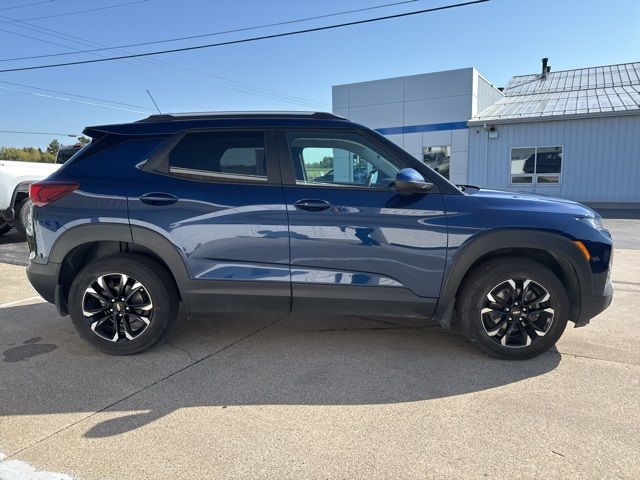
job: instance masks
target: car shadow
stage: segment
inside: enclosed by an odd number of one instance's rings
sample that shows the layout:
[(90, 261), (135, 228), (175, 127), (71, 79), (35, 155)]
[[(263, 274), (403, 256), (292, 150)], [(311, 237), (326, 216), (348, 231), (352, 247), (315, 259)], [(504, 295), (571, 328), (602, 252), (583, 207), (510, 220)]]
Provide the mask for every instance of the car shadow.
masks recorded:
[(496, 360), (478, 352), (461, 336), (443, 331), (434, 323), (393, 321), (367, 318), (308, 315), (221, 315), (217, 317), (191, 317), (178, 320), (165, 340), (152, 350), (139, 355), (119, 357), (99, 353), (87, 346), (75, 333), (68, 318), (59, 317), (52, 306), (45, 303), (0, 309), (0, 427), (2, 416), (70, 414), (100, 412), (107, 417), (84, 432), (86, 437), (103, 437), (117, 435), (134, 430), (182, 408), (199, 407), (222, 408), (255, 405), (364, 405), (424, 401), (493, 389), (548, 373), (557, 367), (561, 356), (555, 349), (534, 359), (518, 362)]
[(0, 236), (0, 245), (11, 244), (16, 244), (25, 242), (24, 238), (20, 236), (16, 230), (13, 229), (8, 232)]

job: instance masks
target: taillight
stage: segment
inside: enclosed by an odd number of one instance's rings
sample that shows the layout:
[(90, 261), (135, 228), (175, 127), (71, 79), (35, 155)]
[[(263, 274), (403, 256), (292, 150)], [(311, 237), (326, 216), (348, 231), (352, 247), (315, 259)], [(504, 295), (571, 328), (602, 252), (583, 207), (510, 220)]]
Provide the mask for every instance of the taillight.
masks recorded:
[(35, 206), (41, 207), (61, 198), (77, 189), (80, 185), (75, 182), (51, 181), (46, 181), (46, 180), (31, 184), (29, 187), (29, 196)]

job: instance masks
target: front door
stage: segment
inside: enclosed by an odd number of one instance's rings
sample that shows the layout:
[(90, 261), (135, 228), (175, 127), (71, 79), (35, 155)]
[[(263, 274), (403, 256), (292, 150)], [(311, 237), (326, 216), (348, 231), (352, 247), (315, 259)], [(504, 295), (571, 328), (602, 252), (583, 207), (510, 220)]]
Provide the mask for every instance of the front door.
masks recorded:
[(338, 311), (342, 313), (430, 316), (435, 308), (443, 277), (447, 244), (446, 220), (442, 197), (435, 189), (429, 193), (406, 196), (400, 195), (394, 188), (395, 173), (408, 165), (383, 146), (357, 132), (345, 131), (290, 131), (281, 135), (281, 154), (287, 156), (292, 178), (287, 179), (283, 168), (285, 198), (289, 217), (293, 308)]

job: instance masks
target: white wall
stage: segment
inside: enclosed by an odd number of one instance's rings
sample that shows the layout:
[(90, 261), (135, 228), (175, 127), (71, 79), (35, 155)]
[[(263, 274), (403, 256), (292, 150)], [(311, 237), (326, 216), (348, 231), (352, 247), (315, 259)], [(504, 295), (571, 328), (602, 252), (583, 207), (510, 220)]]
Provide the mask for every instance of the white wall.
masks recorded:
[[(580, 119), (496, 125), (498, 138), (490, 139), (482, 127), (469, 127), (469, 183), (493, 188), (534, 192), (586, 202), (640, 202), (640, 115), (615, 116)], [(562, 175), (561, 185), (545, 186), (510, 186), (510, 162), (511, 148), (532, 146), (563, 146)]]
[(492, 105), (504, 96), (496, 87), (476, 71), (474, 78), (476, 84), (474, 87), (475, 102), (474, 100), (474, 110), (472, 116), (474, 117)]

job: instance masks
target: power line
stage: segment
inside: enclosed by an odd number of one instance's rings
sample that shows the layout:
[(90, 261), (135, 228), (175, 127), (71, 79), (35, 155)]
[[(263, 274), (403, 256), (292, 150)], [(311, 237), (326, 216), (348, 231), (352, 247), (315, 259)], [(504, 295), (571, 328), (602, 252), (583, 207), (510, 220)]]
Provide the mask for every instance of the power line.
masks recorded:
[(76, 97), (85, 99), (92, 100), (124, 106), (135, 108), (141, 108), (143, 109), (147, 107), (138, 105), (103, 99), (89, 96), (82, 95), (61, 91), (32, 86), (14, 82), (2, 81), (0, 79), (0, 83), (7, 85), (33, 89), (50, 93), (54, 93)]
[(420, 1), (422, 0), (405, 0), (357, 9), (337, 12), (309, 17), (278, 22), (247, 27), (243, 27), (220, 31), (202, 34), (186, 36), (160, 40), (143, 42), (110, 47), (73, 51), (75, 52), (62, 52), (56, 53), (4, 59), (0, 59), (0, 62), (34, 59), (73, 55), (81, 53), (89, 53), (101, 51), (128, 48), (174, 42), (221, 35), (232, 33), (244, 32), (254, 30), (277, 26), (299, 23), (320, 19), (344, 15), (377, 9), (386, 8)]
[[(53, 45), (59, 46), (64, 48), (68, 48), (72, 49), (73, 48), (62, 44), (43, 39), (42, 39), (21, 33), (8, 30), (4, 29), (0, 29), (0, 31), (22, 37), (31, 39)], [(34, 29), (27, 29), (30, 30), (38, 32)], [(26, 28), (19, 25), (17, 27)], [(76, 52), (71, 52), (74, 53)]]
[(63, 97), (34, 92), (27, 91), (9, 87), (0, 86), (0, 90), (4, 90), (36, 96), (46, 98), (48, 98), (76, 103), (93, 106), (97, 106), (110, 109), (124, 111), (134, 113), (147, 114), (151, 113), (148, 111), (136, 110), (99, 103), (91, 102)]
[[(276, 91), (215, 75), (202, 71), (157, 60), (147, 59), (140, 59), (141, 62), (148, 63), (147, 68), (151, 68), (156, 71), (161, 71), (151, 65), (163, 67), (162, 73), (166, 73), (166, 67), (170, 74), (186, 78), (175, 71), (174, 68), (179, 68), (186, 71), (213, 78), (217, 82), (212, 82), (202, 78), (194, 78), (198, 81), (247, 94), (273, 99), (292, 104), (315, 108), (319, 106), (327, 107), (328, 105), (315, 101)], [(12, 25), (31, 31), (60, 38), (64, 41), (71, 41), (90, 46), (104, 46), (104, 45), (62, 32), (23, 21), (18, 21)], [(0, 29), (8, 33), (29, 38), (46, 43), (58, 45), (76, 51), (76, 48), (16, 32)], [(1, 19), (15, 20), (6, 16), (0, 15)], [(144, 67), (121, 59), (122, 62)], [(105, 57), (98, 53), (91, 53), (96, 56)], [(124, 53), (131, 53), (125, 50), (119, 50)], [(218, 83), (221, 81), (232, 85)]]
[(2, 11), (16, 9), (32, 6), (37, 5), (54, 2), (56, 0), (45, 0), (41, 1), (30, 3), (19, 5), (9, 7), (1, 8), (0, 7), (0, 11)]
[[(68, 38), (79, 38), (44, 27), (39, 26), (20, 20), (16, 20), (0, 14), (0, 17), (12, 21), (11, 25), (20, 28), (35, 32), (39, 34), (49, 35), (64, 41), (69, 41)], [(52, 45), (55, 45), (72, 50), (75, 52), (80, 50), (76, 48), (49, 40), (28, 35), (21, 33), (3, 29), (0, 29), (0, 31), (19, 36), (32, 39), (41, 42)], [(91, 54), (100, 57), (104, 57), (106, 56), (96, 53)], [(122, 63), (136, 64), (123, 60)], [(87, 46), (94, 42), (89, 43), (84, 42)], [(145, 62), (152, 62), (149, 60), (142, 60)]]
[[(80, 53), (91, 53), (100, 51), (121, 49), (133, 46), (139, 46), (205, 37), (252, 30), (282, 25), (304, 22), (312, 20), (337, 16), (418, 2), (422, 0), (405, 0), (357, 9), (343, 11), (303, 18), (255, 26), (238, 28), (229, 30), (197, 35), (128, 45), (80, 50), (68, 46), (15, 32), (0, 29), (1, 31), (68, 48), (74, 51), (47, 55), (41, 55), (8, 59), (0, 59), (0, 61), (7, 61), (51, 57), (67, 55), (74, 55)], [(277, 99), (288, 103), (327, 107), (327, 104), (267, 89), (242, 82), (229, 79), (187, 67), (178, 67), (190, 72), (210, 77), (220, 81), (238, 85), (239, 88), (234, 86), (215, 84), (214, 85), (248, 94)], [(10, 22), (19, 22), (28, 25), (32, 24), (2, 16)], [(154, 62), (171, 66), (175, 66), (165, 62)], [(64, 34), (62, 34), (71, 38), (80, 38)], [(33, 26), (39, 29), (44, 27)], [(27, 29), (37, 31), (32, 28)], [(95, 42), (90, 42), (97, 45)]]
[(22, 131), (0, 130), (0, 133), (15, 134), (21, 134), (44, 135), (62, 136), (71, 137), (76, 137), (79, 135), (75, 134), (62, 133), (52, 132), (44, 132)]
[(475, 0), (471, 1), (397, 14), (362, 20), (286, 32), (217, 43), (200, 45), (142, 53), (78, 61), (34, 66), (5, 69), (0, 70), (0, 73), (34, 70), (84, 64), (98, 63), (110, 61), (159, 55), (204, 49), (230, 45), (247, 43), (270, 39), (285, 37), (358, 25), (411, 16), (438, 11), (440, 11), (488, 2), (489, 0)]
[[(165, 62), (153, 60), (142, 59), (140, 61), (168, 68), (179, 68), (186, 71), (213, 78), (219, 81), (230, 83), (231, 85), (222, 84), (217, 82), (213, 82), (198, 78), (196, 80), (209, 84), (239, 92), (253, 95), (265, 98), (275, 99), (287, 103), (298, 105), (304, 105), (316, 108), (318, 106), (326, 107), (328, 105), (315, 101), (267, 89), (242, 82), (215, 75), (202, 71)], [(65, 48), (76, 50), (72, 47), (16, 32), (0, 29), (1, 31), (47, 43), (61, 46)], [(66, 35), (71, 38), (77, 38), (81, 42), (87, 44), (96, 42), (88, 42), (78, 37)], [(182, 77), (187, 78), (172, 70), (169, 73)], [(154, 68), (153, 70), (165, 73), (165, 70), (159, 70)], [(122, 62), (137, 65), (127, 61)], [(97, 57), (102, 55), (94, 53)], [(146, 65), (138, 65), (137, 66), (143, 67)], [(51, 30), (54, 34), (58, 32)], [(63, 38), (59, 34), (58, 38)]]
[(14, 20), (10, 21), (0, 21), (0, 23), (11, 23), (25, 21), (38, 20), (73, 15), (82, 14), (92, 12), (99, 11), (121, 7), (133, 5), (147, 2), (149, 0), (137, 0), (129, 2), (106, 6), (90, 9), (70, 12), (66, 12), (55, 14)]

